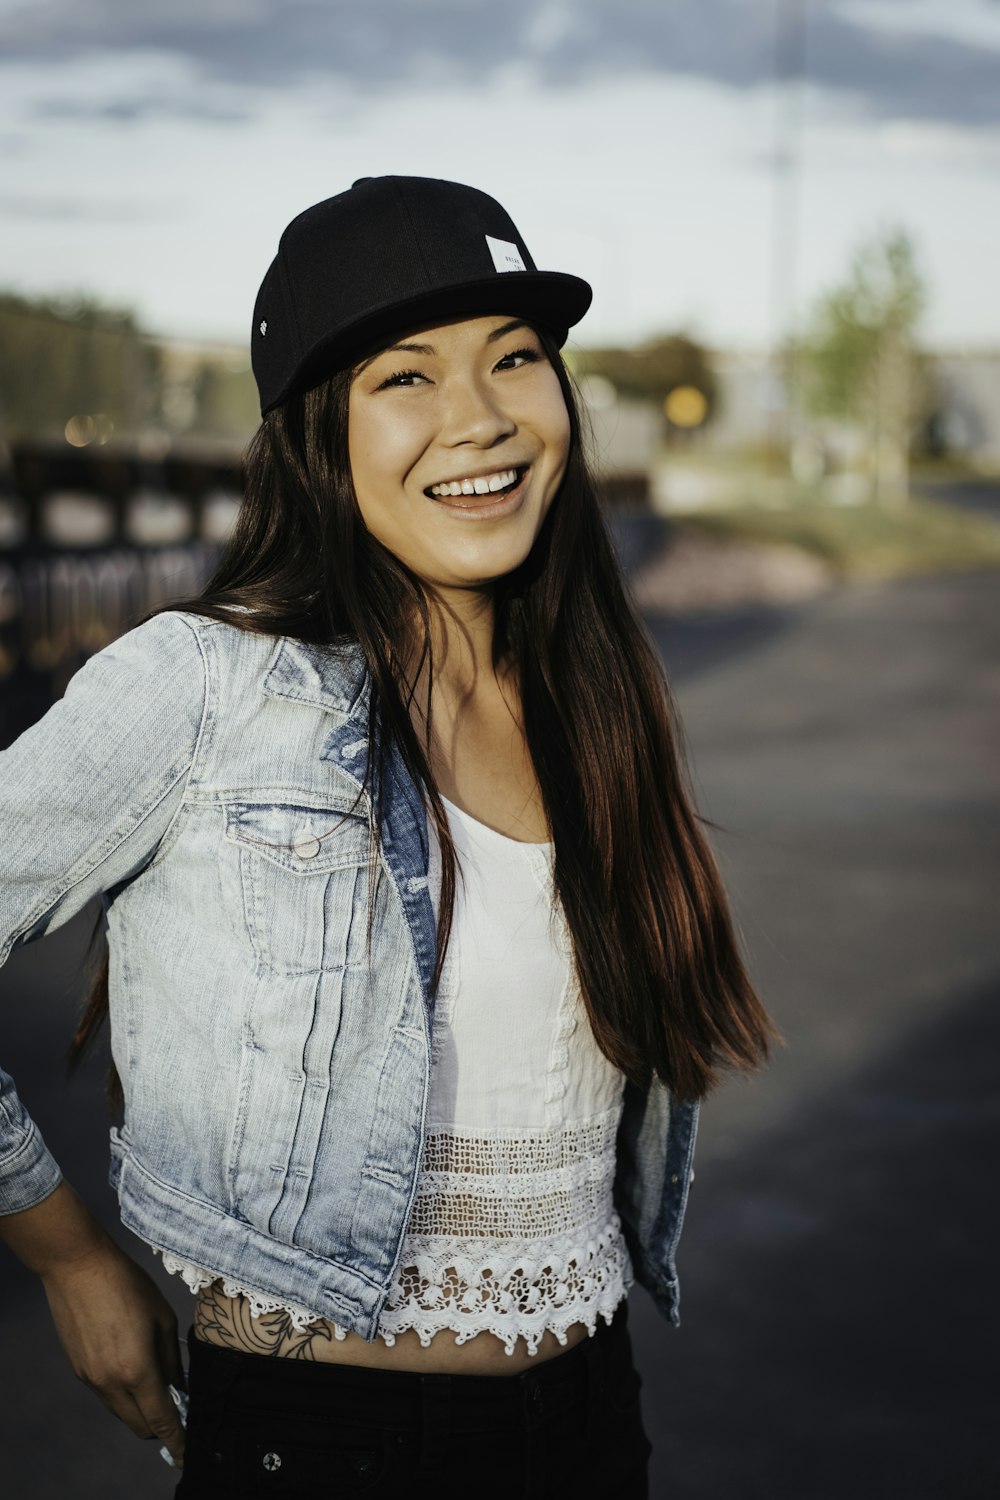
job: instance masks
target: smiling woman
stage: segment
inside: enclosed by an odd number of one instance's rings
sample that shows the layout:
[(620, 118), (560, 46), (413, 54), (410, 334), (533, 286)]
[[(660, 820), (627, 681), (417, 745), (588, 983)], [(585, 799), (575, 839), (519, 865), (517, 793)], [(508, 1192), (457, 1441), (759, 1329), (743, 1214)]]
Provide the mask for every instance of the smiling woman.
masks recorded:
[[(560, 383), (537, 334), (527, 324), (501, 316), (458, 320), (420, 331), (419, 341), (393, 345), (363, 363), (354, 374), (350, 395), (348, 438), (357, 501), (367, 529), (419, 576), (448, 598), (448, 590), (487, 586), (520, 565), (530, 553), (564, 475), (570, 439), (569, 419)], [(400, 354), (414, 363), (399, 370)]]
[[(183, 1470), (180, 1500), (257, 1494), (605, 1497), (645, 1496), (648, 1451), (628, 1329), (627, 1292), (638, 1280), (669, 1324), (680, 1323), (677, 1260), (701, 1100), (730, 1068), (755, 1069), (778, 1037), (740, 958), (723, 886), (694, 806), (664, 668), (628, 596), (583, 455), (575, 395), (559, 350), (591, 299), (578, 277), (538, 270), (506, 210), (478, 189), (430, 178), (370, 178), (300, 214), (285, 231), (257, 298), (251, 343), (263, 421), (245, 456), (243, 507), (219, 566), (200, 596), (164, 605), (83, 666), (60, 703), (1, 757), (0, 954), (59, 925), (100, 892), (109, 951), (75, 1042), (78, 1056), (109, 1011), (121, 1127), (112, 1130), (112, 1169), (124, 1220), (196, 1294), (186, 1373), (168, 1303), (70, 1191), (4, 1073), (0, 1077), (0, 1231), (43, 1279), (59, 1335), (75, 1370), (138, 1435), (160, 1437)], [(170, 1401), (188, 1384), (186, 1436)]]

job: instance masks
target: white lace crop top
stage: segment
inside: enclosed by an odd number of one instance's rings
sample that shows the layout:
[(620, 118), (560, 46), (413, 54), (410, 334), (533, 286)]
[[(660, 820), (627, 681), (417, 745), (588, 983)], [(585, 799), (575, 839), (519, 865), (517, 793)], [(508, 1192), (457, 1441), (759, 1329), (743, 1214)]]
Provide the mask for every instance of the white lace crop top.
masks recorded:
[[(519, 1336), (533, 1354), (547, 1328), (564, 1344), (568, 1327), (582, 1321), (592, 1334), (602, 1314), (608, 1322), (635, 1279), (612, 1196), (624, 1077), (597, 1048), (583, 1008), (565, 919), (552, 882), (554, 845), (522, 843), (499, 833), (444, 799), (459, 862), (451, 937), (435, 1011), (425, 1153), (398, 1272), (379, 1320), (379, 1336), (389, 1345), (401, 1331), (414, 1328), (425, 1347), (440, 1330), (452, 1330), (458, 1344), (489, 1330), (513, 1353)], [(179, 1272), (194, 1291), (216, 1278), (164, 1252), (165, 1269)], [(430, 817), (430, 893), (437, 916), (440, 896), (440, 850)], [(281, 1305), (249, 1289), (223, 1282), (226, 1295), (245, 1294), (255, 1317)], [(285, 1307), (299, 1328), (317, 1319), (305, 1309)]]

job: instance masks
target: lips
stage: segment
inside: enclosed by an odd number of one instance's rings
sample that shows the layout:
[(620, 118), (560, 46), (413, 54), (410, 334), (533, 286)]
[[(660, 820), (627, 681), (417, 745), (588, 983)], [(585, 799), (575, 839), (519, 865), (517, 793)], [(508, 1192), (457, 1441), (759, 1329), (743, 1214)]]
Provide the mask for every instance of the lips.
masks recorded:
[(501, 489), (493, 492), (452, 495), (435, 495), (425, 492), (435, 505), (458, 512), (463, 512), (486, 516), (497, 514), (519, 506), (525, 492), (526, 480), (531, 466), (517, 468), (515, 481)]

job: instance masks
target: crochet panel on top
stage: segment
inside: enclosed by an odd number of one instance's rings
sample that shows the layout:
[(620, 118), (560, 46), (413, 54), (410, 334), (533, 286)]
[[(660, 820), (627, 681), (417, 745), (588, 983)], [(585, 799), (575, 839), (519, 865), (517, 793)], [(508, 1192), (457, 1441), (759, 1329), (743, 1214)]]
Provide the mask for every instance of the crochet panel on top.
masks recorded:
[[(592, 1333), (601, 1314), (608, 1320), (634, 1280), (617, 1213), (607, 1208), (607, 1183), (613, 1173), (618, 1110), (558, 1131), (472, 1137), (441, 1132), (427, 1136), (424, 1164), (398, 1271), (379, 1320), (378, 1335), (390, 1346), (401, 1331), (415, 1329), (424, 1348), (440, 1330), (453, 1330), (460, 1345), (484, 1330), (497, 1336), (511, 1355), (520, 1336), (533, 1355), (547, 1329), (565, 1344), (568, 1327), (583, 1322)], [(299, 1331), (320, 1319), (318, 1314), (231, 1281), (164, 1251), (162, 1264), (196, 1292), (220, 1279), (225, 1296), (246, 1296), (252, 1317), (283, 1310)], [(460, 1231), (471, 1222), (478, 1231), (473, 1237)], [(347, 1332), (333, 1323), (335, 1337), (343, 1339)]]

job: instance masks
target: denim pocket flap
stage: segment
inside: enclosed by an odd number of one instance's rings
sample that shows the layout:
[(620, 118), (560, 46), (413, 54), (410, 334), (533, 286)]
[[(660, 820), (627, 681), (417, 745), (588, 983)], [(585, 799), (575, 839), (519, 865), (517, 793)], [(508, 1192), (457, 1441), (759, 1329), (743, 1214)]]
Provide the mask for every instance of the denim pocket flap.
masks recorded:
[(275, 802), (261, 803), (232, 802), (226, 805), (226, 835), (227, 839), (294, 874), (307, 875), (366, 864), (369, 856), (369, 829), (366, 815), (333, 805), (317, 806)]

